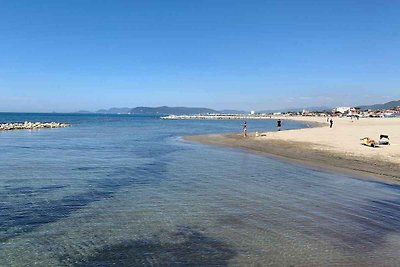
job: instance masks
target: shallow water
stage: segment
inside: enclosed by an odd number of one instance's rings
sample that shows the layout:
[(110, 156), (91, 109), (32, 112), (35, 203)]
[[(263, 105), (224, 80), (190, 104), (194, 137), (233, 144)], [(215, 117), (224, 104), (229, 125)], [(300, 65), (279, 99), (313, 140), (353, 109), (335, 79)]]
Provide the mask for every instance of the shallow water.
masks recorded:
[[(72, 123), (72, 128), (31, 131), (0, 132), (0, 266), (226, 266), (330, 266), (334, 265), (373, 266), (397, 266), (400, 252), (400, 186), (365, 180), (333, 172), (317, 170), (234, 149), (215, 147), (182, 141), (181, 135), (240, 131), (240, 121), (165, 121), (153, 117), (102, 115), (38, 114), (0, 114), (0, 121), (59, 121)], [(249, 130), (275, 130), (275, 121), (249, 121)], [(286, 128), (306, 127), (298, 122), (283, 122)]]

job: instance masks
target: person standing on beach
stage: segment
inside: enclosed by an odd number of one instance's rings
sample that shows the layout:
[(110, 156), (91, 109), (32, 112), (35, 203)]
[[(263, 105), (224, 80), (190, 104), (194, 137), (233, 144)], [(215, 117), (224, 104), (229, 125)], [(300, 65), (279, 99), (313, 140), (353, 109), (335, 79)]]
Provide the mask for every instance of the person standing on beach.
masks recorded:
[(333, 119), (331, 117), (330, 122), (330, 128), (334, 127), (333, 126)]
[(282, 122), (279, 118), (277, 121), (277, 126), (279, 132), (281, 130)]
[(247, 137), (247, 123), (246, 120), (242, 126), (243, 126), (243, 136), (246, 137)]

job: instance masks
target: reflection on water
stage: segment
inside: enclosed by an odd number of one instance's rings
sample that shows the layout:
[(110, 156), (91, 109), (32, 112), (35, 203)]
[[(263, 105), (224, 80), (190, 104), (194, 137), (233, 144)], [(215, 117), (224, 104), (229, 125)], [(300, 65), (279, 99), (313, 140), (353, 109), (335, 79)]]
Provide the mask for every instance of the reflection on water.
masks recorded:
[[(52, 120), (72, 122), (73, 127), (65, 129), (0, 133), (0, 225), (0, 266), (223, 266), (227, 265), (294, 266), (348, 265), (357, 266), (397, 266), (400, 248), (400, 202), (399, 185), (367, 181), (341, 174), (311, 169), (232, 149), (217, 148), (180, 141), (178, 137), (184, 134), (241, 130), (237, 121), (161, 121), (153, 117), (110, 116), (47, 115)], [(259, 129), (273, 129), (275, 122), (257, 121), (249, 125)], [(19, 115), (3, 115), (3, 121)], [(302, 126), (293, 122), (290, 127)]]

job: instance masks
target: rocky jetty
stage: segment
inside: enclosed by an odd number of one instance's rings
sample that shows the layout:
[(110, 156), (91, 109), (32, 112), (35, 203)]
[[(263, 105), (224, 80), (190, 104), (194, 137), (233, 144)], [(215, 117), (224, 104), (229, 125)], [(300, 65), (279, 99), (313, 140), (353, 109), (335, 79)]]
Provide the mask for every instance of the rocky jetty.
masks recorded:
[(202, 120), (200, 119), (209, 120), (229, 120), (227, 119), (236, 120), (240, 120), (261, 119), (269, 119), (273, 118), (269, 115), (255, 114), (198, 114), (196, 115), (172, 115), (161, 117), (161, 119), (168, 120)]
[(0, 123), (0, 131), (21, 130), (44, 129), (42, 128), (65, 128), (70, 126), (70, 125), (66, 123), (50, 122), (29, 122), (27, 121), (23, 123)]

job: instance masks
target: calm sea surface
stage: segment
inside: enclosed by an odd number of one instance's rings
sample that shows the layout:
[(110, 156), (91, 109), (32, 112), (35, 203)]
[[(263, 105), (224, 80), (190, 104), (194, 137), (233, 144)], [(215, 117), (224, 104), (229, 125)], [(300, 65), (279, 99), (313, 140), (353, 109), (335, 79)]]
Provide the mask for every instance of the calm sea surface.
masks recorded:
[[(2, 113), (0, 122), (15, 121), (55, 121), (72, 123), (72, 128), (25, 131), (0, 132), (0, 266), (270, 266), (331, 266), (335, 265), (372, 266), (398, 266), (400, 259), (400, 186), (365, 180), (342, 174), (308, 168), (235, 149), (215, 147), (182, 141), (182, 135), (241, 131), (240, 121), (163, 121), (156, 117), (111, 115), (13, 114)], [(275, 121), (249, 121), (249, 130), (275, 130)], [(308, 127), (300, 123), (284, 121), (285, 128)]]

